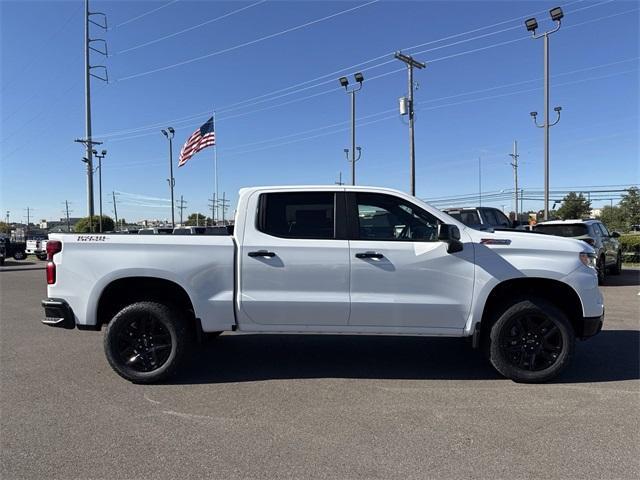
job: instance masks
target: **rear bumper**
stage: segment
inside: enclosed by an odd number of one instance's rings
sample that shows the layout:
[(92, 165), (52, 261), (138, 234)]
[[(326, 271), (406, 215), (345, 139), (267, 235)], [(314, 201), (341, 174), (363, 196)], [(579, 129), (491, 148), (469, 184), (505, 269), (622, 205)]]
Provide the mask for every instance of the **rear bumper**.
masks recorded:
[(47, 298), (49, 299), (42, 300), (42, 305), (44, 309), (45, 317), (42, 321), (45, 325), (68, 329), (73, 329), (76, 327), (74, 314), (71, 308), (65, 300)]
[(582, 331), (578, 333), (578, 337), (582, 339), (586, 339), (595, 335), (601, 331), (603, 326), (604, 318), (604, 310), (602, 315), (598, 317), (584, 317), (582, 323)]

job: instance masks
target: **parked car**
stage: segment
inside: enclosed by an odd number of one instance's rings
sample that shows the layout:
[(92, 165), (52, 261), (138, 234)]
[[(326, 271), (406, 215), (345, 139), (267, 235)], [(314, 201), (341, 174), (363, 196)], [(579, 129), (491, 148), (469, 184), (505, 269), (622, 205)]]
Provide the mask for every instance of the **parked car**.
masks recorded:
[(2, 257), (0, 265), (3, 265), (6, 258), (12, 257), (16, 260), (23, 260), (27, 258), (26, 249), (26, 242), (17, 242), (11, 241), (10, 237), (4, 236), (0, 238), (0, 243), (2, 243), (4, 252), (4, 256)]
[(46, 246), (47, 240), (44, 238), (40, 238), (38, 239), (30, 239), (26, 241), (26, 246), (25, 253), (29, 255), (35, 255), (38, 259), (42, 260), (46, 260)]
[(619, 240), (620, 234), (614, 231), (610, 233), (606, 227), (601, 221), (593, 219), (586, 219), (584, 220), (565, 220), (549, 221), (537, 224), (533, 227), (535, 232), (552, 235), (573, 238), (584, 241), (596, 250), (597, 259), (596, 270), (597, 268), (599, 284), (603, 285), (607, 271), (613, 274), (620, 274), (622, 269), (622, 251)]
[(192, 340), (221, 332), (370, 334), (469, 337), (474, 347), (481, 347), (499, 373), (518, 382), (546, 382), (561, 372), (572, 358), (576, 338), (587, 338), (599, 332), (604, 318), (603, 296), (598, 288), (594, 250), (588, 244), (571, 239), (513, 231), (479, 232), (406, 193), (382, 188), (331, 185), (312, 187), (262, 187), (241, 189), (233, 235), (49, 235), (47, 268), (48, 298), (43, 301), (45, 324), (56, 327), (100, 330), (105, 325), (104, 349), (108, 362), (117, 374), (136, 383), (158, 382), (175, 373)]
[(469, 208), (449, 208), (442, 210), (465, 225), (478, 230), (515, 229), (514, 223), (499, 209), (491, 207), (471, 207)]
[(184, 227), (178, 227), (174, 228), (173, 233), (175, 235), (227, 235), (231, 234), (228, 226), (210, 226), (206, 227), (202, 226), (186, 226)]
[(143, 235), (168, 235), (173, 234), (173, 227), (155, 227), (153, 228), (143, 228), (138, 230), (136, 234)]

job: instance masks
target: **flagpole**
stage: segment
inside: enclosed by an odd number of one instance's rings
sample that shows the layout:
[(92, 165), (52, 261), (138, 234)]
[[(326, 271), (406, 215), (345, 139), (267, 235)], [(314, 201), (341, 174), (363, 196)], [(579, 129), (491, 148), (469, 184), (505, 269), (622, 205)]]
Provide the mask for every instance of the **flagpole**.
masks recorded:
[(214, 197), (213, 195), (214, 203), (214, 216), (213, 221), (216, 222), (218, 209), (217, 205), (218, 197), (218, 172), (217, 149), (217, 129), (215, 115), (215, 108), (213, 111), (213, 122), (215, 143), (214, 144)]

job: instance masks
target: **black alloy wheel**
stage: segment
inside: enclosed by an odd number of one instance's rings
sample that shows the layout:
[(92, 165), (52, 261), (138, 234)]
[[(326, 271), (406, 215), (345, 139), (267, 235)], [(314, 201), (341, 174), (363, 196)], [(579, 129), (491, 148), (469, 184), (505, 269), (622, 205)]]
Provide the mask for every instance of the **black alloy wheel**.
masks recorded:
[(148, 372), (156, 370), (165, 364), (171, 354), (172, 344), (171, 335), (166, 326), (156, 318), (148, 314), (140, 318), (129, 319), (120, 329), (116, 337), (115, 351), (119, 362), (138, 372)]
[(136, 383), (152, 383), (165, 380), (176, 372), (192, 340), (192, 333), (184, 314), (174, 306), (153, 301), (140, 301), (126, 306), (120, 310), (108, 324), (104, 339), (105, 354), (109, 363), (115, 372), (124, 378)]
[(544, 316), (531, 313), (511, 318), (501, 331), (499, 339), (502, 354), (509, 364), (519, 369), (534, 371), (544, 370), (552, 366), (557, 360), (562, 352), (563, 342), (561, 331), (552, 319)]

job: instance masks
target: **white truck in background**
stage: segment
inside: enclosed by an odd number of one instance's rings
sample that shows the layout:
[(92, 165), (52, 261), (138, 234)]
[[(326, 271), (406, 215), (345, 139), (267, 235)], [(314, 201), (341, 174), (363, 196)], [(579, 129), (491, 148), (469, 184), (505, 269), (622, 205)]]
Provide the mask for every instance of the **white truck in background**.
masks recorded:
[(412, 196), (387, 188), (336, 186), (252, 187), (241, 191), (232, 235), (205, 235), (52, 234), (47, 245), (48, 298), (43, 301), (45, 324), (58, 327), (99, 330), (105, 326), (104, 346), (107, 359), (116, 373), (133, 382), (146, 383), (161, 381), (175, 373), (194, 339), (225, 331), (264, 333), (329, 333), (471, 337), (473, 346), (482, 348), (492, 365), (504, 376), (520, 382), (544, 382), (558, 375), (571, 359), (577, 338), (586, 338), (599, 332), (604, 318), (603, 298), (598, 288), (594, 252), (590, 246), (577, 240), (512, 231), (476, 231)]

